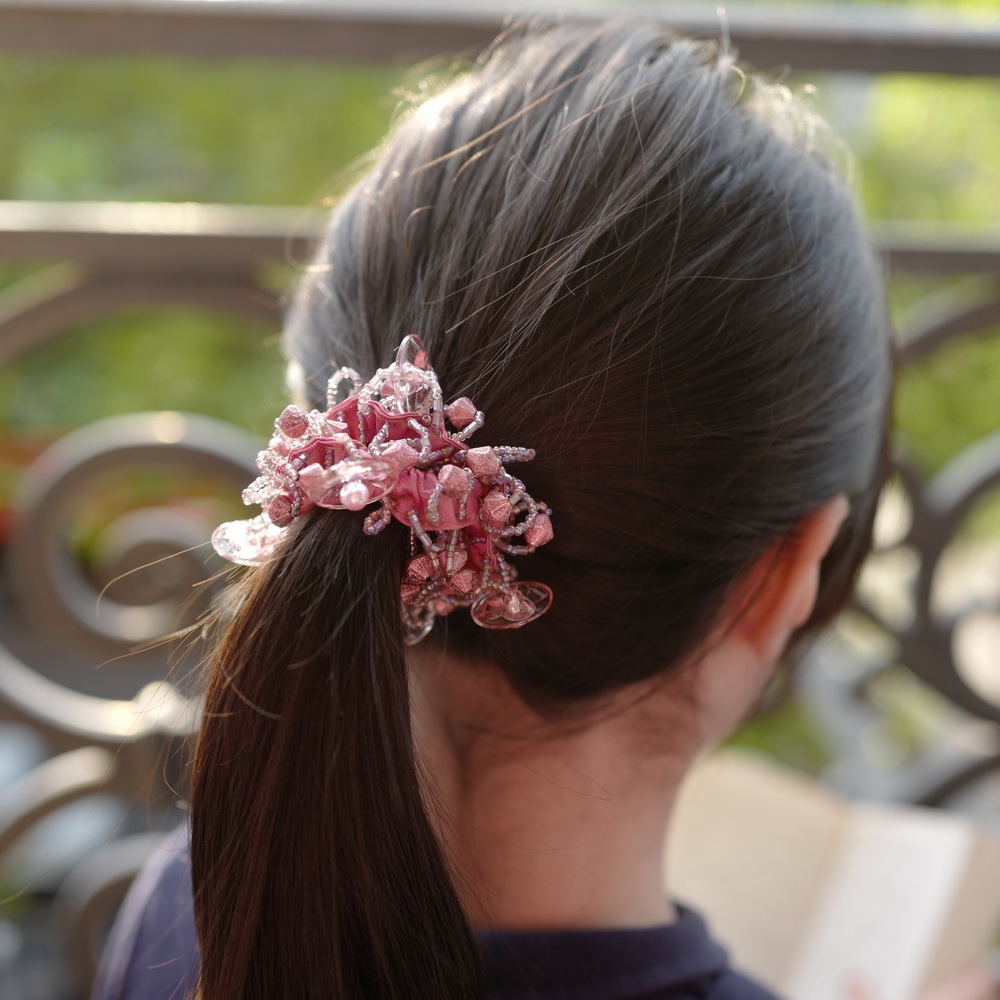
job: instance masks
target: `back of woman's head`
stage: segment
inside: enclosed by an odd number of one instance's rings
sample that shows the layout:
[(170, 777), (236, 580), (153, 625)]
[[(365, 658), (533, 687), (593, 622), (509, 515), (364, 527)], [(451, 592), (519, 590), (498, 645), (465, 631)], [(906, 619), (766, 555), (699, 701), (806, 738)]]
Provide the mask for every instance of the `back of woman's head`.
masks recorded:
[[(515, 29), (468, 72), (401, 122), (375, 166), (342, 200), (292, 309), (285, 343), (312, 403), (321, 406), (326, 379), (341, 364), (370, 376), (408, 333), (422, 337), (448, 398), (469, 394), (488, 417), (484, 441), (533, 447), (539, 456), (523, 472), (532, 493), (554, 508), (555, 540), (523, 561), (522, 573), (553, 588), (552, 610), (524, 629), (488, 633), (460, 612), (439, 621), (427, 643), (446, 643), (452, 655), (500, 669), (528, 702), (551, 713), (656, 675), (685, 660), (705, 640), (739, 578), (825, 499), (846, 492), (853, 508), (825, 562), (812, 627), (842, 604), (868, 543), (882, 463), (890, 365), (880, 278), (845, 188), (817, 144), (815, 121), (784, 89), (747, 80), (714, 45), (676, 39), (650, 23), (611, 23)], [(220, 646), (195, 775), (194, 861), (205, 997), (472, 997), (479, 992), (475, 951), (422, 809), (410, 742), (399, 587), (408, 541), (399, 524), (373, 538), (361, 534), (360, 515), (319, 511), (302, 519), (273, 563), (248, 584), (241, 608)]]
[(488, 416), (488, 440), (533, 446), (539, 457), (524, 471), (532, 490), (556, 510), (557, 537), (522, 570), (554, 587), (554, 608), (530, 629), (489, 634), (457, 614), (444, 623), (451, 649), (500, 663), (524, 694), (561, 699), (591, 696), (664, 669), (701, 639), (732, 580), (819, 503), (843, 490), (854, 498), (854, 519), (828, 564), (838, 592), (851, 574), (841, 551), (859, 548), (871, 508), (871, 480), (879, 452), (887, 382), (887, 348), (878, 268), (865, 248), (848, 195), (813, 142), (814, 122), (783, 90), (748, 83), (712, 45), (672, 40), (653, 26), (561, 27), (502, 47), (478, 69), (404, 122), (376, 168), (336, 211), (317, 271), (308, 278), (288, 332), (288, 346), (319, 398), (332, 363), (372, 372), (408, 332), (421, 335), (450, 396), (469, 394)]

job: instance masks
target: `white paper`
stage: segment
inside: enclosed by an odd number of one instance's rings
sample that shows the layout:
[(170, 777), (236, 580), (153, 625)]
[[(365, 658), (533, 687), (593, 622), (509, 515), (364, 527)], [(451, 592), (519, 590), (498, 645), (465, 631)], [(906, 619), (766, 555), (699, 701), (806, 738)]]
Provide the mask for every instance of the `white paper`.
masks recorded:
[(929, 811), (918, 816), (912, 810), (902, 815), (889, 808), (858, 805), (840, 857), (830, 872), (827, 893), (809, 928), (785, 992), (794, 1000), (844, 1000), (851, 976), (858, 975), (880, 1000), (913, 1000), (963, 874), (974, 840), (974, 831), (961, 820)]

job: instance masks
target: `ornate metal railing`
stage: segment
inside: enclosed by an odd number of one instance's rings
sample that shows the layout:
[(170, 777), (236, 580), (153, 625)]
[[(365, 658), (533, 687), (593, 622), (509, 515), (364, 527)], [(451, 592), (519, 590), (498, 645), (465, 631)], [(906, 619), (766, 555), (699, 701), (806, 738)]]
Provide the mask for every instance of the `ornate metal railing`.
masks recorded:
[[(121, 796), (156, 827), (177, 821), (173, 806), (180, 748), (197, 715), (192, 693), (160, 647), (132, 656), (125, 672), (99, 675), (83, 667), (111, 659), (198, 613), (183, 607), (192, 583), (213, 575), (202, 546), (212, 525), (207, 506), (154, 499), (151, 507), (125, 510), (103, 530), (101, 552), (82, 570), (66, 530), (96, 482), (124, 468), (169, 469), (197, 479), (199, 492), (233, 492), (249, 479), (256, 443), (241, 431), (199, 415), (162, 412), (120, 415), (71, 432), (26, 466), (18, 484), (0, 573), (0, 722), (16, 722), (45, 737), (45, 758), (0, 792), (0, 860), (58, 807), (99, 794)], [(1000, 550), (987, 541), (970, 551), (957, 536), (971, 507), (1000, 486), (1000, 428), (926, 479), (901, 455), (899, 483), (886, 499), (881, 550), (873, 557), (842, 636), (827, 643), (801, 673), (800, 692), (818, 715), (835, 757), (829, 778), (856, 792), (950, 804), (1000, 766), (1000, 640), (990, 661), (990, 628), (1000, 629)], [(190, 303), (277, 325), (280, 310), (256, 276), (261, 261), (304, 258), (319, 221), (298, 209), (148, 204), (56, 204), (0, 202), (0, 261), (61, 261), (0, 293), (0, 366), (90, 320), (135, 304)], [(182, 56), (263, 55), (274, 58), (408, 59), (480, 47), (504, 19), (496, 9), (252, 0), (208, 4), (183, 0), (154, 0), (126, 5), (108, 0), (0, 0), (0, 51), (92, 53), (155, 52)], [(727, 34), (745, 59), (767, 68), (787, 64), (796, 69), (1000, 75), (1000, 29), (971, 28), (953, 21), (852, 8), (771, 17), (740, 9), (721, 19), (680, 7), (663, 8), (664, 19), (692, 35)], [(917, 305), (902, 332), (901, 365), (915, 364), (960, 337), (1000, 326), (1000, 234), (899, 223), (877, 230), (888, 272), (979, 275), (976, 297), (933, 298)], [(67, 995), (83, 995), (93, 973), (95, 940), (151, 842), (142, 822), (125, 822), (126, 836), (87, 856), (62, 883), (57, 904), (76, 978)], [(886, 719), (877, 694), (881, 680), (901, 670), (942, 697), (934, 737), (907, 761), (879, 759), (877, 743)], [(164, 579), (159, 559), (177, 552)]]
[[(147, 53), (205, 56), (259, 55), (274, 58), (308, 58), (362, 60), (413, 59), (481, 49), (520, 6), (488, 3), (467, 4), (454, 0), (421, 5), (380, 0), (363, 4), (341, 0), (239, 0), (212, 5), (181, 0), (145, 0), (140, 4), (123, 4), (116, 0), (1, 0), (0, 5), (0, 47), (20, 52)], [(939, 73), (996, 76), (1000, 27), (965, 22), (943, 13), (859, 7), (755, 10), (744, 5), (720, 15), (712, 6), (680, 2), (645, 8), (682, 32), (698, 37), (728, 36), (746, 61), (764, 67), (787, 64), (798, 70)], [(622, 12), (622, 7), (588, 5), (573, 16), (598, 17)]]

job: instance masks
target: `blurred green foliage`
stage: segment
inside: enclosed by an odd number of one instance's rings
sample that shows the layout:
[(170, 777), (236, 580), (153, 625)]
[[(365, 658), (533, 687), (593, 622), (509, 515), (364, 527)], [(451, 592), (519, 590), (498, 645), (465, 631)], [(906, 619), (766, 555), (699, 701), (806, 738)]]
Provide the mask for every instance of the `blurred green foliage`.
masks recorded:
[[(418, 76), (409, 67), (256, 60), (44, 57), (0, 56), (0, 198), (54, 200), (158, 200), (297, 205), (315, 204), (340, 186), (389, 127), (401, 89)], [(276, 331), (193, 308), (142, 308), (79, 328), (0, 369), (0, 507), (25, 456), (63, 429), (108, 415), (140, 409), (192, 410), (222, 417), (264, 435), (284, 396)], [(1000, 80), (905, 76), (864, 77), (830, 75), (817, 79), (814, 101), (856, 153), (858, 192), (871, 218), (1000, 224)], [(970, 442), (1000, 428), (1000, 331), (991, 330), (956, 341), (902, 376), (896, 414), (907, 446), (928, 472), (939, 467)], [(824, 754), (800, 705), (784, 701), (767, 720), (745, 728), (738, 739), (807, 770), (821, 769)], [(904, 276), (893, 281), (890, 298), (897, 323), (922, 316), (924, 297), (959, 281)], [(1000, 17), (1000, 0), (970, 0), (961, 6), (976, 16)], [(0, 286), (11, 284), (33, 268), (0, 264)], [(975, 523), (984, 533), (1000, 531), (996, 505)]]
[(305, 204), (314, 200), (333, 174), (375, 146), (385, 131), (404, 70), (398, 67), (253, 60), (189, 60), (143, 57), (4, 57), (0, 59), (0, 190), (4, 198), (41, 199), (196, 201), (259, 204)]
[[(162, 200), (304, 205), (321, 201), (384, 135), (403, 84), (416, 78), (410, 67), (257, 60), (194, 60), (124, 57), (7, 57), (0, 58), (0, 198), (51, 200)], [(282, 391), (273, 331), (192, 309), (140, 309), (89, 325), (0, 371), (0, 425), (65, 427), (129, 409), (165, 407), (218, 414), (262, 433)], [(828, 76), (817, 80), (816, 103), (857, 153), (859, 192), (871, 217), (1000, 223), (1000, 81), (909, 76), (869, 78)], [(1000, 340), (988, 332), (953, 344), (903, 377), (898, 398), (898, 422), (919, 459), (929, 470), (938, 467), (963, 446), (999, 425), (996, 401), (1000, 377)], [(930, 283), (912, 279), (895, 283), (892, 298), (899, 318), (915, 310)], [(9, 283), (25, 270), (0, 266), (0, 282)], [(969, 5), (983, 11), (1000, 11), (1000, 0)]]
[(786, 699), (775, 706), (764, 710), (742, 725), (728, 740), (728, 744), (763, 753), (801, 772), (818, 775), (830, 764), (831, 758), (807, 709), (801, 701)]
[[(318, 203), (383, 136), (398, 98), (394, 95), (409, 70), (405, 67), (235, 60), (224, 61), (136, 58), (7, 57), (0, 57), (0, 198), (38, 200), (186, 201), (303, 205)], [(132, 308), (100, 322), (87, 324), (0, 369), (0, 427), (9, 444), (0, 448), (0, 505), (15, 481), (26, 447), (31, 453), (63, 429), (116, 413), (155, 409), (193, 410), (224, 418), (264, 435), (285, 394), (276, 331), (196, 308)], [(13, 284), (34, 268), (0, 264), (0, 287)], [(287, 270), (277, 282), (288, 285)]]

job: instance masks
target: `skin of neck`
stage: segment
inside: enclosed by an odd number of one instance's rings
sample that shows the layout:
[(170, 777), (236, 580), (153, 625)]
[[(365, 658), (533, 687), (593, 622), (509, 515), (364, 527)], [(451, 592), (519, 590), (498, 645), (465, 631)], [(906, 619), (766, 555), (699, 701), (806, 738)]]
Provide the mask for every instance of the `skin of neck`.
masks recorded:
[(468, 666), (431, 651), (413, 658), (412, 677), (414, 734), (429, 812), (447, 856), (461, 900), (474, 927), (522, 930), (649, 927), (677, 919), (662, 868), (666, 832), (680, 784), (706, 741), (705, 720), (695, 707), (692, 674), (683, 670), (655, 685), (627, 689), (569, 720), (548, 721), (530, 709), (495, 668)]
[(435, 649), (415, 647), (410, 660), (414, 739), (427, 807), (470, 922), (480, 928), (534, 929), (650, 927), (676, 918), (662, 866), (667, 832), (680, 786), (698, 755), (716, 744), (754, 710), (790, 637), (810, 617), (818, 592), (821, 562), (849, 511), (847, 497), (838, 494), (806, 517), (735, 585), (712, 634), (690, 661), (669, 666), (655, 680), (625, 688), (593, 705), (577, 706), (548, 719), (531, 709), (494, 666), (462, 663)]

